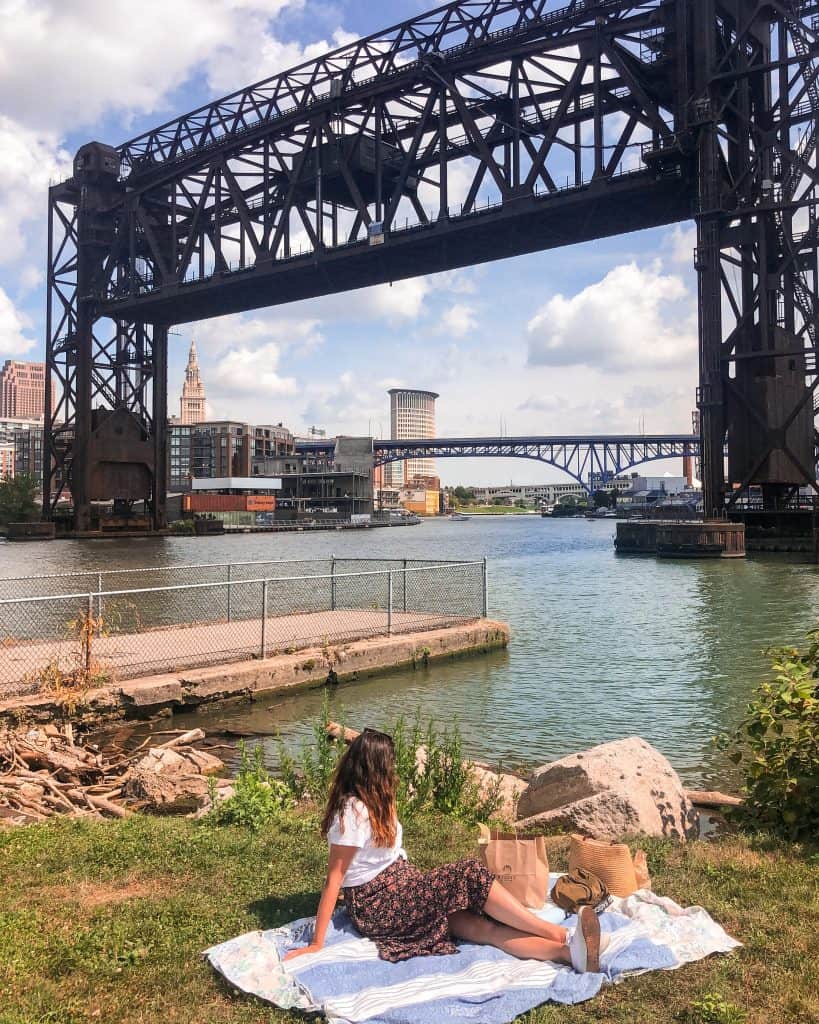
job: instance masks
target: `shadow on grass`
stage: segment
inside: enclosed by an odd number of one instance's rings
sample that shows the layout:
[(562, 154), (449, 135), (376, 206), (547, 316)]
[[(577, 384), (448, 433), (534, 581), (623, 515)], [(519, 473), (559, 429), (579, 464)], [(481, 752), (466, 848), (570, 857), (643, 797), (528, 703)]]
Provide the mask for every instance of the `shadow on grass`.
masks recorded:
[(248, 912), (255, 917), (261, 929), (267, 929), (280, 927), (294, 920), (315, 915), (320, 897), (320, 892), (295, 893), (287, 897), (270, 896), (253, 902), (248, 905)]

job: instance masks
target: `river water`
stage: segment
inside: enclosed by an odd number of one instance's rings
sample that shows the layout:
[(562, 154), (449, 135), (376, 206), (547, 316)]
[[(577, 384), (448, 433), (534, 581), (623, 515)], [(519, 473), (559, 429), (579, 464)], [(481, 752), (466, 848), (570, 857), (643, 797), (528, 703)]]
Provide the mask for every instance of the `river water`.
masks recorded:
[[(503, 516), (461, 522), (427, 521), (416, 527), (321, 533), (22, 544), (0, 543), (0, 577), (105, 568), (328, 556), (489, 559), (490, 614), (511, 624), (513, 636), (509, 651), (392, 674), (339, 687), (332, 694), (334, 710), (349, 726), (386, 725), (402, 713), (412, 717), (418, 709), (442, 723), (458, 722), (471, 757), (514, 765), (536, 765), (606, 740), (639, 734), (664, 752), (689, 785), (727, 784), (731, 774), (710, 738), (738, 720), (752, 688), (767, 672), (766, 645), (798, 641), (819, 615), (819, 575), (815, 566), (771, 557), (721, 561), (673, 561), (616, 557), (612, 548), (613, 523)], [(277, 729), (289, 744), (305, 736), (322, 703), (321, 690), (285, 697), (277, 696), (251, 704), (231, 704), (197, 714), (196, 725), (265, 731)], [(277, 744), (264, 740), (272, 763)]]

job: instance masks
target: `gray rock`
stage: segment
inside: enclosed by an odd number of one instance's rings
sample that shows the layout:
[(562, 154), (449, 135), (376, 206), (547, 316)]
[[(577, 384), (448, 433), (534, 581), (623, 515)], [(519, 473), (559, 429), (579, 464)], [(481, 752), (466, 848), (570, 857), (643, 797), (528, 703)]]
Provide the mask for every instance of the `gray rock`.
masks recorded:
[(494, 772), (485, 765), (472, 764), (470, 768), (473, 779), (477, 782), (481, 795), (485, 798), (497, 791), (500, 802), (496, 815), (505, 821), (512, 822), (516, 819), (518, 802), (521, 795), (527, 787), (526, 781), (510, 774), (499, 774)]
[(151, 748), (143, 759), (131, 768), (126, 779), (123, 792), (128, 797), (145, 802), (151, 806), (167, 808), (193, 802), (197, 806), (208, 795), (210, 786), (207, 776), (223, 769), (224, 765), (219, 759), (202, 751), (189, 750), (182, 753), (169, 749)]
[(518, 827), (553, 825), (601, 839), (618, 839), (627, 833), (684, 839), (698, 835), (698, 815), (687, 797), (679, 777), (665, 757), (642, 738), (633, 737), (608, 743), (545, 765), (534, 772), (527, 787), (518, 799)]

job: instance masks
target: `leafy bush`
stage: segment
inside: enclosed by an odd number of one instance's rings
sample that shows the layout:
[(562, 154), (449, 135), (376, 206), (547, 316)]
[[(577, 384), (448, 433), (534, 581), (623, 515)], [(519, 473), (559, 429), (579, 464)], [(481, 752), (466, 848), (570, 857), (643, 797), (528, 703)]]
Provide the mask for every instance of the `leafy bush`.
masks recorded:
[(195, 531), (194, 523), (193, 519), (184, 519), (176, 520), (170, 523), (169, 527), (172, 533), (178, 535), (193, 535)]
[(216, 825), (238, 825), (256, 831), (275, 821), (280, 820), (284, 812), (292, 808), (294, 801), (286, 783), (271, 777), (264, 766), (262, 746), (256, 745), (251, 757), (245, 743), (240, 742), (241, 757), (238, 775), (234, 782), (234, 795), (221, 800), (217, 795), (215, 781), (211, 780), (210, 790), (212, 809), (205, 819), (208, 823)]
[(747, 1019), (746, 1013), (734, 1004), (726, 1001), (719, 994), (707, 993), (701, 1000), (697, 1000), (692, 1003), (690, 1009), (683, 1014), (682, 1019), (686, 1024), (743, 1024)]
[(819, 830), (819, 629), (808, 634), (808, 647), (803, 651), (793, 648), (772, 649), (774, 678), (755, 689), (744, 719), (734, 733), (720, 738), (722, 746), (730, 749), (730, 759), (744, 768), (746, 798), (743, 812), (758, 824), (794, 839), (815, 837)]
[(37, 483), (32, 475), (22, 474), (17, 476), (0, 478), (0, 525), (6, 525), (12, 522), (27, 522), (36, 520), (39, 516), (40, 510), (36, 499)]

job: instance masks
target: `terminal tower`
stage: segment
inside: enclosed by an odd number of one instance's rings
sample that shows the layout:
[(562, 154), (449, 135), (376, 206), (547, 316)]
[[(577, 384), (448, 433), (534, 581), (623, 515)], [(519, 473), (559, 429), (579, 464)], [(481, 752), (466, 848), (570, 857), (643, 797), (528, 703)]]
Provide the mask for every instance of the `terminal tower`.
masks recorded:
[(206, 418), (206, 398), (205, 389), (201, 379), (196, 350), (194, 341), (192, 341), (189, 353), (180, 403), (180, 419), (182, 424), (193, 424), (203, 422)]

